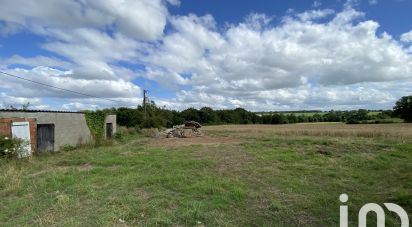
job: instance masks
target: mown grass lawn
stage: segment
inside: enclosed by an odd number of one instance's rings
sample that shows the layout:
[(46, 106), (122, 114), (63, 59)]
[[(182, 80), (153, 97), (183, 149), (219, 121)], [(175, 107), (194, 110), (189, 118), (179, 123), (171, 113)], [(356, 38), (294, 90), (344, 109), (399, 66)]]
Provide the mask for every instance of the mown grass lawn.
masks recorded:
[[(265, 135), (255, 136), (210, 132), (209, 137), (220, 137), (235, 138), (238, 142), (170, 147), (149, 146), (148, 139), (136, 137), (114, 146), (94, 148), (86, 148), (46, 155), (40, 155), (28, 160), (0, 162), (0, 226), (180, 226), (339, 226), (339, 195), (346, 192), (349, 196), (350, 226), (357, 226), (357, 213), (362, 205), (369, 202), (381, 203), (392, 202), (402, 205), (412, 220), (412, 144), (389, 139), (345, 137), (307, 137)], [(387, 226), (399, 226), (399, 220), (393, 215), (387, 214)]]

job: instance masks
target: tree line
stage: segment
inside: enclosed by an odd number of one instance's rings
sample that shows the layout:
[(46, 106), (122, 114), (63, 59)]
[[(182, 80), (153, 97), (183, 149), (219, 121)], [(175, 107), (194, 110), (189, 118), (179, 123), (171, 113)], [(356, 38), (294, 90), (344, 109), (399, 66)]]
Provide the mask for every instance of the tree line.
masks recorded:
[(295, 112), (281, 113), (283, 112), (267, 113), (256, 113), (248, 111), (242, 108), (238, 108), (229, 110), (215, 110), (209, 107), (204, 107), (200, 109), (190, 108), (181, 111), (171, 110), (159, 107), (153, 102), (146, 106), (146, 110), (141, 106), (134, 108), (115, 108), (102, 110), (117, 115), (117, 121), (119, 125), (129, 127), (149, 128), (152, 127), (170, 127), (184, 123), (184, 121), (193, 120), (205, 125), (234, 124), (282, 124), (320, 122), (345, 122), (349, 124), (366, 123), (390, 123), (392, 118), (400, 117), (408, 122), (411, 121), (410, 116), (412, 112), (411, 106), (412, 100), (412, 95), (399, 100), (393, 110), (385, 110), (372, 114), (370, 110), (363, 109), (347, 111), (337, 111), (333, 110), (325, 112), (317, 111), (313, 113)]

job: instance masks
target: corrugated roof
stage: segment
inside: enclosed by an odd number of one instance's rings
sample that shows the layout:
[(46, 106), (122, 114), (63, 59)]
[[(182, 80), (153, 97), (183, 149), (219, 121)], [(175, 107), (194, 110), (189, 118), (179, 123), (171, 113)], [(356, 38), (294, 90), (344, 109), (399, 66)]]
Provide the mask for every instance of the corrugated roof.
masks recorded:
[(85, 112), (73, 111), (67, 111), (51, 110), (30, 110), (14, 109), (0, 109), (0, 112), (42, 112), (59, 113), (77, 113), (82, 114)]

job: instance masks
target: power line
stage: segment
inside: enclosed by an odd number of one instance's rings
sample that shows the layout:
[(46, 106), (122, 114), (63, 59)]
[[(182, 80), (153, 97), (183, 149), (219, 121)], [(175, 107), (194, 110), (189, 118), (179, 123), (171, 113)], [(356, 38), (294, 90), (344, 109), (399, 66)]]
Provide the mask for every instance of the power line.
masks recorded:
[(0, 73), (7, 76), (16, 78), (30, 82), (44, 86), (60, 90), (76, 94), (94, 98), (100, 99), (108, 101), (117, 102), (128, 103), (130, 106), (130, 103), (128, 102), (117, 100), (106, 98), (99, 97), (91, 95), (84, 93), (71, 90), (51, 85), (36, 81), (25, 78), (15, 75), (1, 71), (0, 72)]

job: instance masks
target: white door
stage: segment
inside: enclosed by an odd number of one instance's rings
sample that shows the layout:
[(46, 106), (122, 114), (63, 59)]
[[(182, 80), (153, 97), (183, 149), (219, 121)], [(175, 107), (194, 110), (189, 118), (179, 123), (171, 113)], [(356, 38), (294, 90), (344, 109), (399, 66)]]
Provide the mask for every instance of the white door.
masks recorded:
[(14, 138), (18, 138), (23, 140), (24, 141), (20, 149), (19, 148), (18, 156), (19, 158), (31, 156), (32, 151), (31, 150), (30, 137), (29, 122), (13, 122), (12, 125), (12, 135)]

